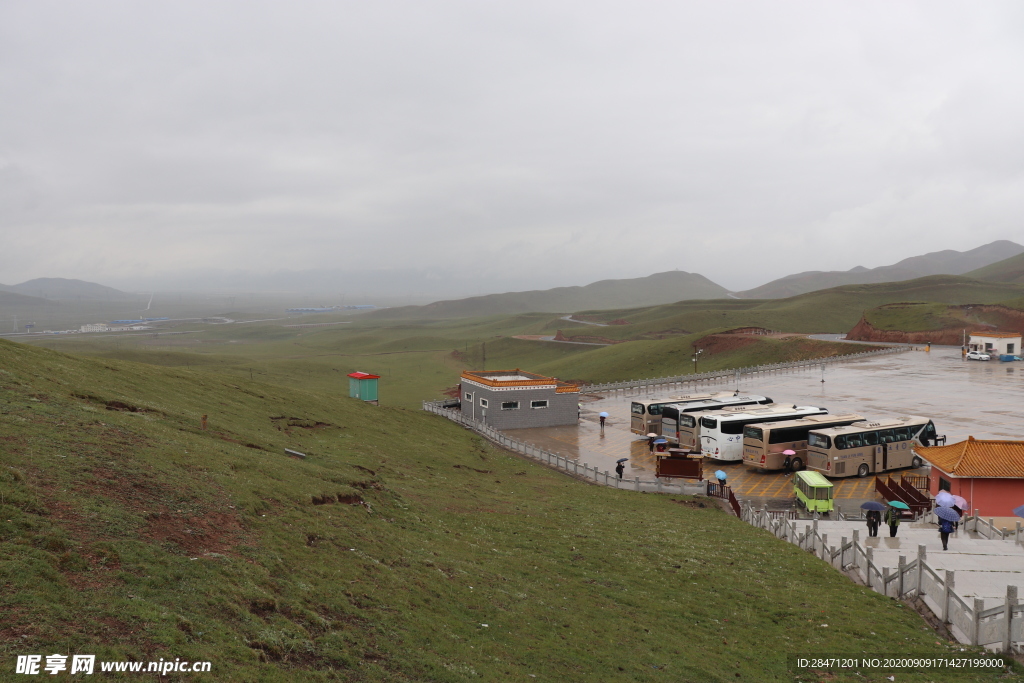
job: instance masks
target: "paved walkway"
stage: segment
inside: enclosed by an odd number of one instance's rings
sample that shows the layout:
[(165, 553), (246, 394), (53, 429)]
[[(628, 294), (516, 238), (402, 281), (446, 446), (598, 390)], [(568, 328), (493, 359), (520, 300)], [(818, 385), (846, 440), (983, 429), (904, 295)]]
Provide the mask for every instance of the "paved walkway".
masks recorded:
[[(918, 545), (926, 545), (927, 564), (938, 571), (951, 570), (955, 572), (955, 592), (963, 598), (984, 598), (986, 610), (1004, 602), (1007, 585), (1015, 585), (1024, 590), (1024, 547), (1011, 540), (991, 540), (962, 530), (949, 538), (948, 551), (943, 551), (936, 525), (923, 523), (902, 523), (895, 538), (888, 538), (888, 527), (881, 527), (877, 538), (868, 538), (864, 521), (830, 521), (818, 520), (818, 533), (827, 534), (829, 544), (838, 546), (842, 537), (852, 540), (854, 530), (859, 530), (861, 545), (874, 548), (874, 561), (877, 567), (887, 567), (893, 570), (899, 565), (899, 556), (903, 555), (909, 563), (917, 556)], [(797, 520), (798, 531), (802, 531), (807, 520)]]

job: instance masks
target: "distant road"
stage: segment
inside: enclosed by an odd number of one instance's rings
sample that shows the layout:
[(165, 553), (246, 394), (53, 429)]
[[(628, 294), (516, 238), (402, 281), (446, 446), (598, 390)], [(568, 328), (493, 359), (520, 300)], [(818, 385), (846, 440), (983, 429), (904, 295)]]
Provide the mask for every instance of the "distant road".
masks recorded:
[(921, 346), (921, 344), (895, 343), (891, 342), (871, 342), (848, 340), (845, 334), (815, 334), (807, 336), (808, 338), (822, 341), (843, 342), (853, 344), (857, 344), (883, 346)]
[(607, 324), (603, 323), (592, 322), (574, 319), (571, 315), (561, 317), (562, 321), (563, 320), (576, 323), (589, 325), (600, 326), (607, 326)]

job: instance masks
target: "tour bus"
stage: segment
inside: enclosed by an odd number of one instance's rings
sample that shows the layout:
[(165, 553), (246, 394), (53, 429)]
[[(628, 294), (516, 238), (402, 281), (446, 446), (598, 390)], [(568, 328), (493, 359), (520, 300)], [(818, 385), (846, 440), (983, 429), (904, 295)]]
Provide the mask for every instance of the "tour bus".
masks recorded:
[(809, 416), (827, 414), (827, 409), (812, 406), (778, 405), (773, 404), (725, 414), (702, 414), (699, 419), (701, 451), (705, 457), (726, 461), (741, 461), (743, 454), (743, 429), (750, 424), (791, 420)]
[[(670, 444), (691, 448), (695, 450), (699, 448), (699, 444), (694, 437), (694, 430), (696, 423), (692, 416), (684, 413), (691, 413), (721, 410), (738, 406), (763, 405), (772, 404), (772, 399), (764, 396), (750, 395), (731, 395), (726, 398), (710, 399), (663, 406), (662, 412), (662, 422), (660, 434), (665, 437)], [(681, 441), (680, 427), (681, 423), (688, 431), (689, 439)]]
[(786, 456), (783, 451), (790, 450), (796, 452), (791, 457), (790, 466), (793, 471), (801, 471), (807, 460), (807, 442), (809, 431), (832, 427), (845, 426), (867, 419), (857, 414), (844, 414), (840, 415), (815, 415), (800, 419), (762, 424), (750, 424), (745, 427), (743, 433), (743, 464), (754, 468), (771, 471), (784, 469)]
[(810, 512), (819, 512), (827, 514), (834, 509), (834, 485), (818, 472), (814, 471), (802, 471), (796, 473), (793, 480), (795, 497), (798, 505), (802, 505)]
[[(666, 399), (639, 401), (631, 402), (631, 421), (630, 432), (645, 436), (649, 433), (662, 434), (662, 417), (664, 408), (671, 405), (708, 401), (722, 402), (723, 405), (729, 405), (732, 399), (745, 398), (737, 396), (734, 392), (722, 392), (673, 396)], [(770, 403), (770, 398), (765, 400)], [(752, 403), (757, 401), (746, 401)]]
[(808, 436), (807, 467), (830, 477), (866, 476), (870, 474), (906, 467), (919, 468), (924, 462), (913, 450), (915, 446), (945, 443), (945, 436), (938, 436), (933, 422), (925, 417), (910, 416), (870, 422), (858, 422), (851, 425), (811, 431)]

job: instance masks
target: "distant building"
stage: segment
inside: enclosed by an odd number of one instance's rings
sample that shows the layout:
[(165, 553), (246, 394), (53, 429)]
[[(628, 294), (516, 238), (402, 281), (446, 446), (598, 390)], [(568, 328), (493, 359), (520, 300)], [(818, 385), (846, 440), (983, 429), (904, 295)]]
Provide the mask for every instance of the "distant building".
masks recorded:
[(106, 324), (99, 323), (101, 324), (88, 324), (80, 326), (80, 331), (84, 333), (89, 332), (104, 332), (109, 331), (110, 327)]
[(984, 517), (1005, 517), (1014, 516), (1012, 510), (1024, 502), (1024, 441), (978, 440), (970, 437), (965, 441), (943, 446), (917, 447), (914, 451), (933, 465), (929, 478), (929, 491), (934, 495), (943, 489), (968, 500), (971, 510), (978, 510)]
[(463, 371), (461, 378), (461, 410), (464, 416), (484, 422), (498, 429), (509, 429), (577, 424), (579, 387), (553, 378), (516, 369), (491, 371)]
[(988, 333), (971, 333), (968, 347), (968, 351), (977, 351), (999, 355), (1016, 355), (1020, 353), (1022, 336), (1016, 333), (1004, 333), (990, 332)]

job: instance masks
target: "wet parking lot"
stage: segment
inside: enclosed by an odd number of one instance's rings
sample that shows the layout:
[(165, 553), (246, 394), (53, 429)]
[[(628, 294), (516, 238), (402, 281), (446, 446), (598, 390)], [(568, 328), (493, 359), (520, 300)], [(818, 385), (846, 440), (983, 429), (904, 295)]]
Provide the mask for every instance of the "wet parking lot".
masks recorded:
[[(982, 439), (1024, 439), (1024, 362), (962, 361), (959, 348), (933, 347), (929, 353), (922, 349), (825, 366), (824, 374), (821, 369), (783, 372), (779, 374), (746, 376), (728, 382), (702, 383), (699, 387), (651, 392), (621, 392), (583, 403), (583, 421), (577, 426), (514, 430), (509, 434), (603, 470), (613, 471), (618, 458), (629, 457), (625, 476), (652, 480), (656, 463), (643, 440), (629, 432), (630, 404), (633, 400), (665, 398), (675, 394), (738, 389), (742, 392), (767, 395), (777, 402), (825, 407), (831, 413), (856, 412), (870, 419), (902, 415), (921, 415), (933, 419), (939, 434), (946, 434), (949, 443), (964, 439), (969, 435)], [(727, 472), (729, 483), (740, 498), (767, 501), (772, 507), (787, 506), (792, 498), (792, 485), (783, 473), (761, 473), (738, 463), (726, 464), (708, 460), (704, 468), (707, 476), (719, 468)], [(874, 477), (835, 480), (837, 504), (852, 510), (865, 500), (874, 499)], [(603, 431), (597, 424), (598, 410), (611, 414)]]

